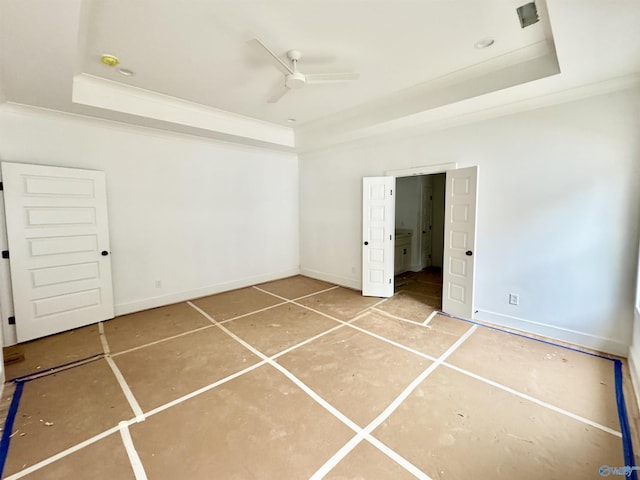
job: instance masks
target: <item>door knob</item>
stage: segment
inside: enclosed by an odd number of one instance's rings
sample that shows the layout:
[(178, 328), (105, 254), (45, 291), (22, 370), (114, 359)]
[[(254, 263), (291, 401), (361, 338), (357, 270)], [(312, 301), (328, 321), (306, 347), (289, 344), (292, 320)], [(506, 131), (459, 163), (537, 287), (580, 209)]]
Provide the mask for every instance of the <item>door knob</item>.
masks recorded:
[(473, 254), (471, 250), (469, 250), (465, 252), (465, 255), (469, 256), (473, 256), (471, 255)]
[(368, 243), (370, 242), (366, 241), (364, 243), (365, 246), (369, 244)]
[(102, 251), (101, 254), (102, 256), (106, 256), (109, 255), (109, 252), (105, 250), (106, 251)]

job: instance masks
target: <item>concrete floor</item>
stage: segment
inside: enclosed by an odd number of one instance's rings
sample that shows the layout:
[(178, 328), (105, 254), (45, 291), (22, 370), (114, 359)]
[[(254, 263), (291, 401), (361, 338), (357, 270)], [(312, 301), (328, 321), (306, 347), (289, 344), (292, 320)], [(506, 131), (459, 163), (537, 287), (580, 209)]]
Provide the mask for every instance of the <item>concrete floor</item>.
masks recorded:
[[(625, 465), (616, 404), (612, 361), (440, 315), (440, 289), (437, 271), (398, 276), (396, 295), (388, 300), (364, 297), (358, 292), (299, 276), (130, 315), (5, 349), (24, 353), (26, 360), (7, 366), (8, 379), (104, 353), (92, 362), (24, 383), (3, 478), (56, 479), (76, 478), (107, 479), (293, 479), (312, 478), (347, 479), (579, 479), (600, 478), (599, 467)], [(4, 389), (3, 406), (11, 401), (11, 388)], [(627, 399), (627, 406), (637, 418), (635, 401)]]

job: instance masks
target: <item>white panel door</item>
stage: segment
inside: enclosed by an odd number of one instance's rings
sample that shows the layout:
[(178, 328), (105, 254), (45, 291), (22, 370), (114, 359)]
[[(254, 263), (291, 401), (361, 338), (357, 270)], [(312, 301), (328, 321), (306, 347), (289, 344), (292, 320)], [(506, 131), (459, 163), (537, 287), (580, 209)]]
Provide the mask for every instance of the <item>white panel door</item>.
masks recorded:
[(446, 171), (445, 230), (445, 239), (443, 265), (443, 311), (451, 315), (468, 319), (472, 319), (473, 307), (476, 212), (477, 167), (471, 167)]
[(20, 342), (112, 318), (114, 314), (105, 183), (104, 172), (2, 162), (2, 170), (11, 274), (17, 337)]
[(362, 292), (364, 296), (391, 297), (394, 293), (394, 241), (395, 219), (395, 198), (393, 194), (395, 187), (395, 177), (364, 177), (363, 182), (363, 242), (362, 253), (363, 263)]

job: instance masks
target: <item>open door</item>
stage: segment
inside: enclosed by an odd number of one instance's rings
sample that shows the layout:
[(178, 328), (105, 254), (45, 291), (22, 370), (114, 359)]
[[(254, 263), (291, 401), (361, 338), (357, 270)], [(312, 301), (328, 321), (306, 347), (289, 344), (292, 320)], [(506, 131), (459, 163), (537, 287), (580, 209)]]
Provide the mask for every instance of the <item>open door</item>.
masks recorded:
[(477, 186), (477, 166), (466, 168), (446, 171), (445, 227), (445, 239), (443, 265), (443, 288), (442, 305), (444, 313), (471, 320), (473, 313), (474, 273)]
[(2, 162), (2, 169), (10, 267), (16, 323), (17, 340), (21, 342), (111, 318), (114, 316), (105, 181), (104, 172)]
[(364, 177), (363, 182), (363, 203), (362, 292), (363, 296), (390, 297), (394, 295), (394, 246), (395, 214), (395, 177)]

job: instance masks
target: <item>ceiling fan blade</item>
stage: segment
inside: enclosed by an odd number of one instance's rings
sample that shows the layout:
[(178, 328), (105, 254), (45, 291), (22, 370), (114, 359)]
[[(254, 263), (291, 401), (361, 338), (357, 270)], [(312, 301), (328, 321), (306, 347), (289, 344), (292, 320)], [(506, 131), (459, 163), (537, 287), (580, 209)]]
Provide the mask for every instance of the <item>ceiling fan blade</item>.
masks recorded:
[(254, 38), (247, 43), (257, 51), (261, 53), (264, 57), (271, 61), (273, 65), (281, 71), (285, 75), (292, 74), (294, 73), (293, 69), (282, 60), (272, 51), (258, 39)]
[(291, 90), (285, 86), (283, 86), (281, 90), (279, 90), (275, 93), (268, 99), (268, 103), (276, 103), (286, 94)]
[(323, 74), (305, 74), (306, 79), (307, 83), (321, 83), (338, 82), (358, 80), (360, 77), (360, 73), (325, 73)]

